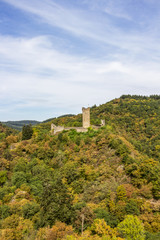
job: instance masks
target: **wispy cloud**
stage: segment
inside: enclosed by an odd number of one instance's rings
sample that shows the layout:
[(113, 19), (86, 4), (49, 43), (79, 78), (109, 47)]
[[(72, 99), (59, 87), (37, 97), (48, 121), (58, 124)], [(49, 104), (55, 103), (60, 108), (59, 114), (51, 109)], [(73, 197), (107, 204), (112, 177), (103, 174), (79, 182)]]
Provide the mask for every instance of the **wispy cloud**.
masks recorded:
[[(143, 32), (141, 28), (141, 21), (136, 23), (136, 28), (132, 25), (128, 25), (127, 29), (124, 27), (118, 26), (116, 22), (108, 16), (102, 15), (99, 13), (95, 18), (95, 12), (90, 11), (84, 9), (82, 10), (77, 9), (73, 6), (74, 7), (67, 7), (54, 2), (55, 1), (48, 0), (40, 1), (36, 0), (32, 1), (20, 0), (6, 0), (6, 2), (12, 5), (17, 8), (34, 15), (38, 17), (37, 20), (42, 21), (52, 26), (60, 28), (78, 37), (91, 39), (93, 41), (97, 41), (117, 47), (121, 50), (134, 51), (135, 54), (142, 51), (146, 51), (146, 47), (144, 43), (147, 39), (147, 46), (152, 49), (155, 45), (156, 40), (149, 35), (147, 36), (148, 32)], [(115, 17), (125, 18), (127, 20), (131, 20), (135, 16), (131, 16), (129, 13), (134, 6), (130, 6), (132, 1), (130, 0), (128, 4), (124, 4), (124, 1), (118, 0), (114, 2), (112, 1), (102, 1), (103, 5), (103, 10), (101, 7), (101, 12), (106, 12)], [(96, 3), (98, 1), (91, 1), (92, 5)], [(124, 25), (130, 24), (126, 22)], [(136, 20), (134, 18), (134, 23)]]
[[(144, 83), (143, 81), (147, 81), (146, 85), (154, 81), (149, 77), (154, 76), (155, 82), (159, 75), (159, 65), (149, 66), (148, 65), (139, 67), (131, 62), (126, 63), (126, 59), (120, 61), (120, 55), (119, 57), (119, 61), (113, 61), (102, 59), (96, 59), (84, 57), (79, 57), (67, 54), (53, 48), (53, 42), (51, 42), (49, 38), (41, 37), (31, 39), (4, 37), (0, 37), (0, 52), (1, 56), (0, 60), (3, 71), (1, 70), (0, 76), (1, 78), (1, 97), (5, 91), (9, 92), (10, 96), (16, 96), (17, 94), (21, 97), (29, 94), (34, 95), (36, 91), (39, 95), (43, 93), (56, 95), (57, 90), (60, 89), (59, 95), (66, 95), (65, 91), (71, 87), (73, 89), (79, 88), (83, 93), (83, 87), (91, 89), (93, 84), (105, 85), (103, 86), (109, 85), (113, 82), (118, 85), (117, 78), (122, 79), (129, 85), (136, 84), (138, 85)], [(138, 75), (140, 79), (136, 79)]]
[[(0, 113), (3, 113), (0, 120), (6, 120), (25, 116), (25, 112), (31, 116), (43, 119), (68, 112), (80, 112), (82, 105), (90, 104), (90, 105), (102, 103), (124, 93), (145, 94), (157, 93), (160, 89), (160, 69), (159, 71), (160, 49), (157, 30), (160, 23), (156, 23), (153, 31), (151, 27), (155, 22), (155, 18), (149, 23), (146, 19), (146, 12), (149, 11), (146, 4), (151, 4), (148, 0), (144, 0), (145, 8), (143, 13), (144, 19), (139, 14), (139, 9), (136, 13), (132, 13), (131, 9), (138, 9), (139, 5), (134, 5), (132, 0), (126, 2), (119, 0), (113, 1), (85, 0), (80, 3), (77, 1), (71, 1), (67, 4), (64, 0), (59, 1), (47, 0), (42, 1), (34, 0), (30, 1), (24, 0), (5, 0), (4, 2), (15, 8), (28, 14), (28, 18), (34, 22), (39, 28), (42, 23), (41, 33), (37, 29), (34, 33), (30, 24), (31, 32), (26, 32), (25, 37), (23, 33), (19, 32), (16, 36), (11, 34), (0, 34), (0, 100), (9, 104), (4, 108), (0, 103)], [(43, 27), (49, 26), (49, 31), (43, 35)], [(46, 113), (44, 117), (40, 112)]]

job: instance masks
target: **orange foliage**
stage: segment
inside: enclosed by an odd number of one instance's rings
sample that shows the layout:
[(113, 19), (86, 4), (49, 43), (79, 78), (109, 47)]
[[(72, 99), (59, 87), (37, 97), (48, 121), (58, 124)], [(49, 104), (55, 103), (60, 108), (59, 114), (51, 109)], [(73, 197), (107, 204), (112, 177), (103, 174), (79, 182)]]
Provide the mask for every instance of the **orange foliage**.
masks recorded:
[(17, 140), (17, 136), (15, 136), (11, 135), (7, 137), (6, 140), (7, 144), (9, 145), (13, 143), (16, 143), (18, 139)]
[(124, 187), (126, 191), (126, 194), (127, 198), (132, 198), (134, 194), (135, 195), (136, 194), (136, 190), (134, 186), (130, 184), (123, 184)]
[(64, 223), (60, 222), (56, 222), (54, 226), (52, 228), (48, 230), (46, 240), (53, 240), (62, 239), (64, 236), (73, 234), (73, 231), (72, 226), (68, 226)]

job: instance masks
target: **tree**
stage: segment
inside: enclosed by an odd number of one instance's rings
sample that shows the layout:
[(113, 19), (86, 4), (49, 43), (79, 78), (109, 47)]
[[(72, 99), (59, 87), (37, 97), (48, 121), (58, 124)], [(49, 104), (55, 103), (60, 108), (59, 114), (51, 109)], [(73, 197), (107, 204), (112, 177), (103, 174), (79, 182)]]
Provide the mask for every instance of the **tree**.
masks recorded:
[(27, 180), (26, 179), (26, 173), (25, 173), (21, 171), (19, 172), (15, 172), (12, 177), (12, 181), (13, 185), (14, 185), (18, 188), (19, 187), (23, 184), (25, 184)]
[(106, 210), (104, 209), (98, 208), (94, 210), (94, 212), (96, 216), (97, 219), (104, 219), (107, 224), (108, 225), (113, 228), (117, 226), (118, 222), (119, 222), (117, 217), (116, 216), (116, 215), (110, 213)]
[(0, 184), (1, 186), (6, 182), (7, 178), (7, 172), (5, 171), (0, 171)]
[(43, 207), (44, 212), (44, 216), (45, 222), (51, 226), (55, 223), (56, 220), (66, 222), (64, 223), (70, 224), (71, 222), (71, 218), (73, 217), (72, 196), (60, 177), (58, 177), (53, 181), (55, 182), (49, 182), (45, 181), (44, 188), (41, 200), (41, 207)]
[(35, 202), (32, 202), (28, 203), (22, 206), (23, 217), (28, 219), (28, 218), (32, 219), (32, 218), (36, 213), (40, 211), (40, 208), (39, 204), (38, 204)]
[(142, 223), (137, 216), (128, 215), (122, 222), (118, 224), (118, 230), (122, 237), (123, 237), (127, 240), (144, 240), (145, 238), (144, 232), (144, 228)]
[(89, 207), (85, 206), (82, 206), (84, 207), (78, 209), (78, 205), (76, 210), (76, 208), (75, 206), (75, 211), (76, 215), (74, 220), (73, 223), (74, 221), (74, 226), (76, 229), (76, 230), (80, 232), (80, 230), (82, 234), (84, 230), (90, 226), (93, 222), (94, 216), (92, 211)]
[(70, 235), (73, 234), (73, 230), (71, 225), (68, 226), (64, 223), (60, 222), (56, 222), (54, 226), (52, 226), (52, 228), (48, 230), (47, 235), (47, 240), (51, 240), (64, 239), (64, 238), (66, 235)]
[(136, 202), (134, 199), (130, 199), (125, 208), (127, 214), (138, 215), (140, 214), (140, 212)]
[(32, 125), (30, 124), (28, 125), (24, 125), (22, 129), (22, 140), (27, 140), (31, 138), (33, 134), (33, 132)]
[(92, 234), (96, 234), (101, 237), (104, 236), (109, 237), (111, 238), (116, 237), (117, 233), (116, 230), (107, 225), (104, 219), (95, 219), (93, 224), (92, 225), (90, 229), (92, 233)]
[(10, 207), (7, 205), (0, 205), (0, 219), (2, 219), (2, 220), (6, 218), (10, 215)]
[(121, 186), (118, 186), (117, 191), (117, 199), (122, 201), (126, 201), (127, 197), (125, 196), (127, 195), (126, 190), (123, 185), (119, 185)]

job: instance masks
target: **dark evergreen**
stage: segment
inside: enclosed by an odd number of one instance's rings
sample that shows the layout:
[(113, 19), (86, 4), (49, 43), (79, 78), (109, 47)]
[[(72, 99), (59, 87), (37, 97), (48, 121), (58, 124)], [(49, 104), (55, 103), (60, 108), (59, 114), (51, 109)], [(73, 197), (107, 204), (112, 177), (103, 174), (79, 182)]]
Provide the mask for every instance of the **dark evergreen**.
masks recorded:
[(22, 129), (22, 140), (27, 140), (31, 138), (33, 134), (33, 132), (32, 125), (30, 124), (28, 125), (24, 125)]

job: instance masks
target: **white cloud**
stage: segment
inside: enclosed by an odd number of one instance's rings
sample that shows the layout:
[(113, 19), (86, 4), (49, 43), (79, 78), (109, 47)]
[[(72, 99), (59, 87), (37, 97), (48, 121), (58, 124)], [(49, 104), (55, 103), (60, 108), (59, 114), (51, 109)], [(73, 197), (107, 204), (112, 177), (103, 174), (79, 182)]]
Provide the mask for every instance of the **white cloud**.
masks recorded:
[[(156, 84), (157, 87), (160, 87), (160, 81), (159, 83), (160, 74), (159, 65), (153, 64), (140, 66), (134, 62), (131, 61), (127, 63), (125, 58), (121, 61), (120, 56), (118, 61), (110, 61), (103, 59), (82, 58), (64, 53), (54, 49), (53, 45), (49, 38), (39, 37), (30, 39), (6, 37), (0, 37), (0, 55), (1, 53), (0, 63), (3, 67), (3, 71), (0, 72), (1, 85), (0, 92), (1, 100), (8, 94), (11, 98), (22, 99), (36, 99), (42, 96), (49, 96), (50, 106), (54, 103), (55, 99), (62, 103), (66, 98), (68, 102), (72, 103), (74, 97), (78, 103), (83, 99), (81, 97), (84, 92), (83, 101), (89, 101), (87, 91), (91, 94), (92, 92), (92, 102), (96, 93), (97, 92), (103, 92), (105, 97), (113, 86), (113, 84), (115, 88), (121, 84), (125, 90), (125, 86), (133, 86), (137, 87), (143, 85), (149, 88), (151, 84)], [(39, 104), (43, 104), (40, 101)]]
[[(87, 38), (92, 39), (92, 41), (99, 41), (105, 44), (109, 44), (117, 47), (121, 49), (125, 49), (129, 51), (133, 51), (138, 52), (144, 49), (144, 42), (147, 36), (141, 32), (135, 30), (127, 32), (115, 25), (109, 17), (99, 14), (95, 16), (95, 12), (89, 11), (84, 9), (80, 10), (73, 7), (68, 7), (58, 4), (53, 1), (49, 0), (40, 1), (36, 0), (31, 1), (23, 0), (6, 0), (4, 1), (26, 12), (33, 14), (39, 18), (39, 21), (43, 21), (51, 26), (60, 28), (72, 34), (84, 39)], [(127, 18), (127, 14), (124, 10), (122, 6), (126, 6), (119, 0), (113, 4), (113, 1), (108, 1), (107, 4), (102, 1), (103, 3), (101, 11), (109, 11), (114, 15), (121, 15)], [(148, 35), (147, 39), (149, 40), (148, 44), (154, 46), (153, 40)], [(92, 4), (96, 4), (96, 2), (92, 0)]]
[[(64, 37), (63, 41), (67, 40), (72, 43), (72, 36), (85, 40), (88, 45), (94, 43), (94, 47), (101, 52), (100, 56), (96, 57), (94, 53), (96, 49), (92, 48), (93, 54), (88, 55), (84, 53), (80, 55), (76, 51), (72, 52), (66, 49), (66, 44), (59, 44), (59, 38), (54, 38), (52, 33), (49, 35), (36, 35), (33, 37), (26, 33), (27, 37), (15, 36), (0, 36), (0, 97), (1, 103), (0, 112), (3, 112), (6, 121), (6, 116), (13, 120), (15, 111), (21, 112), (16, 117), (27, 115), (30, 108), (30, 114), (38, 119), (45, 119), (40, 111), (36, 113), (36, 109), (42, 109), (42, 113), (47, 109), (50, 118), (56, 115), (66, 113), (65, 109), (69, 112), (80, 112), (83, 105), (91, 104), (90, 105), (102, 103), (124, 94), (132, 93), (137, 94), (152, 94), (160, 89), (159, 50), (160, 52), (159, 41), (155, 35), (155, 30), (152, 32), (151, 28), (147, 31), (140, 32), (139, 28), (128, 29), (128, 31), (115, 25), (104, 11), (107, 11), (113, 17), (119, 17), (126, 21), (131, 20), (129, 13), (126, 11), (125, 6), (118, 7), (112, 1), (108, 1), (109, 5), (105, 5), (106, 1), (100, 1), (104, 3), (97, 12), (98, 5), (93, 6), (97, 1), (92, 2), (92, 11), (70, 7), (55, 3), (50, 0), (39, 1), (37, 0), (28, 1), (24, 0), (6, 0), (6, 2), (28, 13), (37, 17), (36, 20), (45, 22), (51, 26), (54, 31), (55, 26), (66, 31), (69, 35), (71, 39), (68, 40), (67, 36), (62, 34)], [(3, 103), (7, 103), (4, 108)], [(6, 115), (9, 111), (11, 115)], [(115, 1), (119, 3), (122, 1)]]

